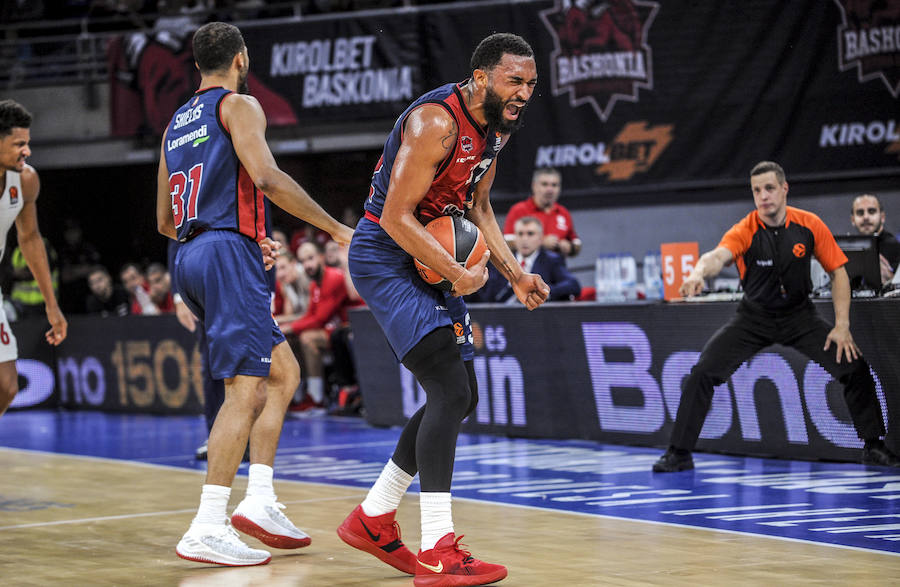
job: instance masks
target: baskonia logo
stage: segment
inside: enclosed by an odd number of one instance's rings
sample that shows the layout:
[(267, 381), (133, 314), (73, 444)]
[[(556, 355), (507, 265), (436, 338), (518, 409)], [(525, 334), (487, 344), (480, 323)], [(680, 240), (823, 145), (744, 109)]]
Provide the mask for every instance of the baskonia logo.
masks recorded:
[(636, 0), (556, 0), (555, 8), (541, 12), (541, 17), (553, 37), (556, 49), (551, 55), (551, 78), (554, 96), (569, 93), (571, 106), (590, 103), (602, 121), (608, 120), (616, 100), (638, 101), (638, 88), (653, 89), (652, 50), (646, 43), (649, 28), (659, 8), (659, 3)]
[(843, 24), (838, 27), (838, 43), (839, 65), (841, 72), (856, 67), (859, 82), (863, 83), (880, 77), (895, 98), (900, 97), (900, 0), (834, 0), (841, 12)]
[(608, 151), (608, 161), (597, 168), (597, 174), (608, 174), (608, 178), (612, 181), (624, 181), (632, 178), (635, 173), (648, 171), (673, 139), (673, 125), (664, 125), (648, 126), (646, 121), (628, 122), (615, 138)]

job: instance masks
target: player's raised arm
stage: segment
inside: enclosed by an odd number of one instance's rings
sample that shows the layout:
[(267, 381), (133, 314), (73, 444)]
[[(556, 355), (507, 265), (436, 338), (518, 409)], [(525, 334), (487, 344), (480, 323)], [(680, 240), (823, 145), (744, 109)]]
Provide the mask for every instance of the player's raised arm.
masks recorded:
[(382, 227), (405, 251), (425, 264), (453, 283), (455, 292), (465, 294), (477, 291), (487, 279), (486, 265), (488, 252), (482, 261), (468, 270), (461, 267), (445, 249), (432, 237), (415, 216), (416, 208), (431, 187), (437, 168), (454, 150), (458, 137), (458, 126), (454, 119), (441, 107), (427, 104), (412, 111), (406, 121), (402, 143), (396, 155), (380, 223)]
[(239, 94), (233, 94), (223, 101), (221, 108), (222, 120), (231, 133), (232, 142), (237, 155), (256, 187), (264, 193), (278, 206), (293, 215), (327, 232), (339, 243), (347, 245), (352, 237), (353, 230), (334, 219), (295, 181), (278, 167), (265, 139), (266, 120), (264, 112), (256, 99), (251, 96)]

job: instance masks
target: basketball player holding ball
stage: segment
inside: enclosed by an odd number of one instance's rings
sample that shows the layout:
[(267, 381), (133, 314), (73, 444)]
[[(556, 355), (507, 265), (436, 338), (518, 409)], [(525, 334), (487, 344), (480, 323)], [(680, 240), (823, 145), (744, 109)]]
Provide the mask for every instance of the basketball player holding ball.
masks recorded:
[[(461, 421), (476, 408), (477, 394), (469, 320), (462, 296), (478, 290), (487, 280), (486, 264), (489, 258), (511, 283), (517, 298), (531, 311), (545, 302), (550, 290), (538, 275), (524, 273), (505, 243), (488, 198), (495, 171), (494, 158), (518, 126), (537, 81), (536, 67), (531, 46), (519, 36), (502, 33), (483, 38), (471, 57), (471, 77), (464, 82), (446, 84), (419, 97), (398, 118), (374, 172), (369, 196), (349, 250), (349, 268), (353, 281), (385, 333), (398, 359), (411, 371), (426, 392), (426, 404), (407, 422), (392, 456), (362, 504), (355, 509), (337, 530), (347, 544), (369, 553), (401, 571), (415, 575), (415, 585), (479, 585), (501, 580), (507, 573), (505, 566), (479, 561), (461, 547), (452, 522), (450, 489), (457, 438)], [(465, 214), (481, 231), (489, 249), (470, 267), (463, 267), (424, 227), (438, 216)], [(417, 471), (420, 477), (421, 541), (418, 557), (403, 545), (394, 517), (399, 504)], [(447, 293), (426, 284), (415, 271), (414, 258), (451, 283)]]

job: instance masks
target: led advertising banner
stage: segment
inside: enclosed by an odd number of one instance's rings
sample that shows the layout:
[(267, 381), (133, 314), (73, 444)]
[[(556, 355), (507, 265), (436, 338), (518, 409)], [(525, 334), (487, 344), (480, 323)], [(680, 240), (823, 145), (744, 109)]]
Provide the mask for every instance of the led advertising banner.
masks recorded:
[[(475, 413), (463, 426), (468, 432), (487, 432), (519, 437), (592, 439), (605, 442), (657, 446), (666, 446), (681, 395), (681, 385), (709, 337), (735, 314), (736, 303), (642, 304), (623, 306), (576, 304), (548, 304), (534, 312), (506, 306), (470, 306), (476, 349), (475, 368), (481, 397)], [(792, 349), (773, 345), (743, 364), (716, 392), (698, 444), (699, 449), (813, 459), (857, 460), (862, 443), (856, 436), (840, 387), (823, 368)], [(359, 374), (369, 422), (378, 426), (402, 425), (425, 400), (424, 392), (403, 365), (398, 365), (377, 324), (366, 309), (351, 312)], [(881, 300), (852, 303), (852, 334), (871, 365), (888, 430), (888, 443), (897, 448), (897, 429), (900, 424), (900, 365), (896, 362), (898, 340), (895, 328), (900, 322), (900, 302)], [(825, 319), (832, 320), (831, 303), (816, 303)]]
[(201, 356), (193, 334), (181, 327), (173, 315), (148, 317), (140, 316), (118, 318), (70, 317), (67, 339), (58, 347), (52, 348), (42, 340), (46, 325), (37, 319), (13, 325), (18, 340), (26, 339), (33, 342), (26, 347), (19, 345), (20, 357), (17, 362), (21, 390), (12, 404), (12, 408), (59, 406), (72, 409), (87, 409), (164, 414), (197, 414), (203, 412)]

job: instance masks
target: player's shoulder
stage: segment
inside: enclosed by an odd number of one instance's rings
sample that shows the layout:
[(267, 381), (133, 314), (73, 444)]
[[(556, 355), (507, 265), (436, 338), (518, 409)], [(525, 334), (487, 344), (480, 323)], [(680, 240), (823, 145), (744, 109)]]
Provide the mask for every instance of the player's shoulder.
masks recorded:
[(258, 99), (251, 95), (232, 92), (222, 96), (222, 108), (235, 109), (262, 109)]
[(37, 170), (29, 164), (25, 164), (24, 168), (20, 175), (22, 187), (26, 197), (30, 195), (37, 195), (37, 188), (40, 182)]
[(458, 130), (456, 121), (453, 115), (445, 108), (439, 104), (431, 102), (425, 102), (410, 111), (406, 118), (405, 127), (407, 133), (422, 134), (433, 131), (442, 132), (448, 130), (455, 132)]

